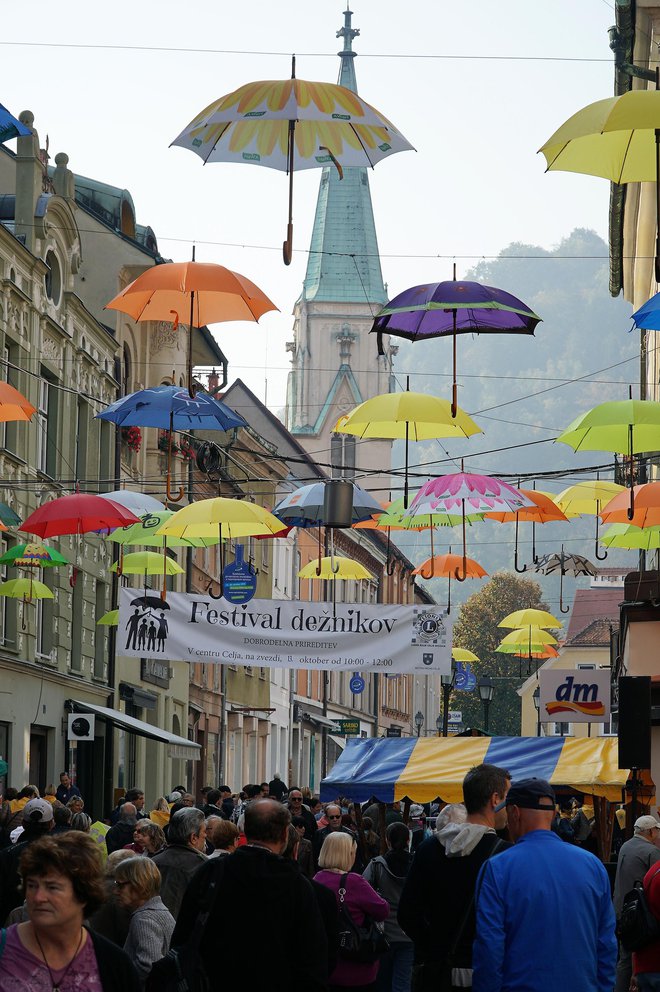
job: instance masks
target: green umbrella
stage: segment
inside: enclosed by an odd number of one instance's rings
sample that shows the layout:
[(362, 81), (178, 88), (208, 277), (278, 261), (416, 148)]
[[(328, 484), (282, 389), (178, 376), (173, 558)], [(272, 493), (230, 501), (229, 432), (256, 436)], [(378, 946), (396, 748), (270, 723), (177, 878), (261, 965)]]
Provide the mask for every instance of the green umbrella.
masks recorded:
[(660, 549), (660, 526), (640, 527), (624, 523), (614, 523), (600, 536), (601, 543), (608, 547), (643, 550), (647, 551)]
[[(156, 552), (143, 551), (124, 555), (122, 567), (123, 574), (166, 575), (182, 574), (185, 570), (177, 562), (168, 557)], [(116, 562), (110, 567), (110, 571), (117, 572), (120, 562)]]
[(114, 626), (118, 625), (119, 619), (119, 609), (115, 609), (107, 612), (97, 621), (97, 625)]
[(115, 529), (110, 536), (111, 540), (123, 546), (162, 547), (209, 547), (218, 543), (218, 537), (200, 538), (165, 536), (156, 533), (158, 529), (174, 516), (174, 511), (164, 510), (147, 513), (141, 517), (140, 522), (126, 527)]
[(0, 558), (0, 564), (21, 567), (54, 567), (69, 564), (68, 560), (58, 551), (40, 543), (29, 543), (15, 546), (7, 550)]

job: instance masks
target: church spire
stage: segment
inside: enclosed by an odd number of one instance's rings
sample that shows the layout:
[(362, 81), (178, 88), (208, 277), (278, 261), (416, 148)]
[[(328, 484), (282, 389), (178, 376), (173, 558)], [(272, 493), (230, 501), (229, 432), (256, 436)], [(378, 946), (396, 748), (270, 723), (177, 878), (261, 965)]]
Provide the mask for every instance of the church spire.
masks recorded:
[[(382, 277), (374, 219), (366, 168), (344, 168), (344, 177), (341, 181), (334, 165), (323, 168), (317, 203), (306, 275), (303, 286), (302, 298), (308, 300), (366, 303), (383, 305), (387, 299)], [(344, 26), (337, 31), (337, 38), (343, 38), (343, 48), (338, 54), (341, 61), (338, 83), (356, 93), (355, 54), (352, 47), (353, 39), (361, 34), (358, 29), (352, 27), (352, 12), (347, 6), (344, 16)]]

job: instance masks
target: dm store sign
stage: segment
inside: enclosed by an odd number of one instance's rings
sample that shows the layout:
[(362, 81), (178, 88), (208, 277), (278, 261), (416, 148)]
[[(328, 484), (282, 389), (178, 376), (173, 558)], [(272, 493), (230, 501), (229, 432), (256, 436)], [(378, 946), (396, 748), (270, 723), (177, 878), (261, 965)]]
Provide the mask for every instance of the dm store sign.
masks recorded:
[(541, 722), (570, 722), (603, 723), (610, 720), (610, 669), (588, 669), (584, 668), (567, 670), (540, 670), (539, 675), (540, 690), (539, 709)]

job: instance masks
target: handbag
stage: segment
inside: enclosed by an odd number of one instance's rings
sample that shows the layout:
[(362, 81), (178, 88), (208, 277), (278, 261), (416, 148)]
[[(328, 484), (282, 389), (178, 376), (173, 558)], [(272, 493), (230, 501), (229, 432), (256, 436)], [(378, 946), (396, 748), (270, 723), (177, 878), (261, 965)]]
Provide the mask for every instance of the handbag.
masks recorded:
[(383, 924), (377, 922), (365, 914), (363, 926), (358, 926), (353, 919), (345, 903), (347, 872), (341, 876), (338, 893), (339, 901), (338, 911), (339, 915), (339, 956), (345, 960), (367, 964), (373, 963), (389, 951), (389, 942), (385, 936)]

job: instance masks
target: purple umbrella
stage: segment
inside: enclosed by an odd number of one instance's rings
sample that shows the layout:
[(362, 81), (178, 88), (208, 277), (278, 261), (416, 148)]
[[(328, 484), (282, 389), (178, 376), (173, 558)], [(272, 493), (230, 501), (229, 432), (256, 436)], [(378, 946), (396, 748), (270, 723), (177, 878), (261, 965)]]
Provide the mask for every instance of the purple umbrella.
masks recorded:
[(532, 334), (541, 319), (521, 301), (505, 291), (473, 282), (455, 280), (455, 267), (453, 280), (416, 286), (405, 290), (388, 303), (376, 317), (371, 330), (377, 332), (378, 354), (383, 355), (382, 337), (384, 333), (414, 341), (449, 335), (453, 336), (453, 365), (452, 416), (456, 416), (457, 402), (456, 359), (456, 335), (468, 333), (499, 333)]

